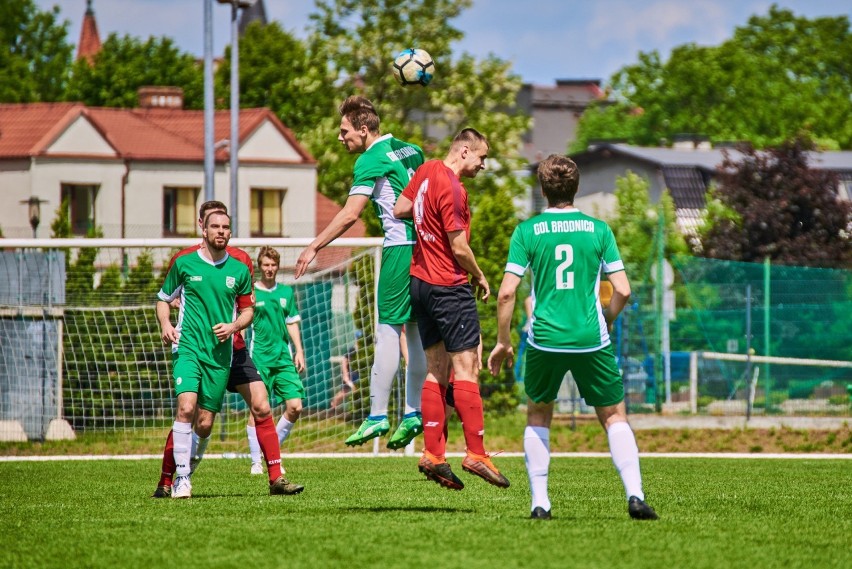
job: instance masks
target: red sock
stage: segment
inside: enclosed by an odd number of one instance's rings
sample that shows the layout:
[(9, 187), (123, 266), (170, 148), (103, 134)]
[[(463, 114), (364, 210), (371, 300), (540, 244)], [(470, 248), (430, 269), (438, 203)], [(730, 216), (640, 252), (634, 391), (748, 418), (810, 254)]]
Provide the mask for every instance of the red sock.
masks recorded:
[(484, 422), (482, 402), (478, 385), (470, 381), (454, 381), (454, 390), (455, 407), (462, 423), (464, 435), (468, 452), (479, 455), (485, 455), (484, 442)]
[(279, 441), (273, 420), (271, 415), (263, 419), (259, 419), (255, 418), (255, 423), (257, 438), (267, 465), (270, 482), (274, 481), (282, 475), (281, 470), (281, 461)]
[(170, 430), (167, 437), (163, 455), (161, 472), (161, 476), (158, 485), (161, 486), (171, 486), (173, 474), (176, 469), (176, 465), (173, 451), (174, 447), (172, 430)]
[(446, 439), (444, 435), (445, 418), (445, 389), (435, 382), (427, 381), (423, 385), (421, 408), (424, 433), (424, 446), (425, 450), (436, 457), (440, 458), (444, 456), (446, 448)]

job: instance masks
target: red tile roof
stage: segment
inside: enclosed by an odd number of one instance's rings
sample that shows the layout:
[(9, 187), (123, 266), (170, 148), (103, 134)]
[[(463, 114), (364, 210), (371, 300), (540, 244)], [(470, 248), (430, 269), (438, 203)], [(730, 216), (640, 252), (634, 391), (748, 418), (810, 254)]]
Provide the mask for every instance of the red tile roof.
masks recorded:
[[(79, 103), (32, 103), (28, 104), (0, 104), (0, 160), (44, 155), (49, 147), (63, 131), (81, 116), (85, 117), (115, 150), (120, 159), (204, 162), (204, 124), (203, 111), (160, 108), (134, 109), (110, 108), (91, 108)], [(271, 123), (293, 147), (300, 156), (298, 162), (314, 164), (315, 160), (307, 150), (300, 145), (293, 134), (268, 108), (241, 109), (239, 135), (240, 141), (244, 141), (264, 122)], [(214, 140), (218, 142), (230, 136), (230, 111), (223, 110), (214, 112)], [(228, 161), (228, 147), (220, 147), (216, 153), (216, 160)], [(293, 160), (280, 160), (285, 164)]]

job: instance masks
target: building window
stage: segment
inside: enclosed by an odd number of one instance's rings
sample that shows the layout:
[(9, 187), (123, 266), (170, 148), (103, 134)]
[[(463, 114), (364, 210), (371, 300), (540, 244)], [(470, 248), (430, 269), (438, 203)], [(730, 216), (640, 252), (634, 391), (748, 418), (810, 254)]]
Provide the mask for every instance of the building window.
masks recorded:
[(163, 236), (193, 236), (197, 235), (196, 210), (196, 203), (200, 188), (190, 187), (165, 187), (163, 195)]
[(275, 189), (251, 189), (251, 206), (250, 227), (251, 237), (282, 236), (283, 232), (282, 213), (282, 207), (285, 190)]
[(90, 184), (61, 184), (61, 199), (63, 204), (67, 204), (70, 228), (73, 235), (87, 235), (89, 231), (94, 229), (95, 225), (94, 206), (97, 193), (99, 186)]

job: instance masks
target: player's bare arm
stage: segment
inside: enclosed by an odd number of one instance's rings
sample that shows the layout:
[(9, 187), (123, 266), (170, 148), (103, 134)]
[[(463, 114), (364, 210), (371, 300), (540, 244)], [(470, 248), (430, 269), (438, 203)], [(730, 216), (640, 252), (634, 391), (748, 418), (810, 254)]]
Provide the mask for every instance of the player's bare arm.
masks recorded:
[(413, 202), (405, 196), (401, 195), (400, 194), (394, 207), (393, 214), (397, 219), (409, 219), (413, 217)]
[(361, 195), (350, 195), (344, 206), (327, 226), (314, 240), (310, 245), (303, 250), (298, 259), (295, 270), (295, 278), (297, 279), (304, 275), (308, 267), (319, 251), (348, 230), (359, 218), (369, 201), (369, 196)]
[(253, 318), (254, 308), (250, 306), (243, 309), (239, 314), (236, 320), (230, 323), (218, 323), (213, 328), (214, 333), (220, 342), (224, 342), (234, 334), (237, 332), (242, 330), (249, 326)]
[(461, 267), (467, 271), (471, 276), (471, 283), (474, 286), (475, 296), (484, 302), (486, 302), (490, 295), (490, 289), (484, 274), (476, 262), (475, 256), (468, 243), (466, 234), (464, 230), (452, 231), (447, 233), (454, 257)]
[(170, 304), (166, 302), (158, 300), (156, 306), (156, 312), (161, 330), (161, 337), (164, 343), (168, 345), (178, 341), (179, 334), (175, 327), (172, 324), (170, 320)]
[(606, 275), (613, 287), (613, 293), (609, 304), (603, 312), (607, 324), (611, 327), (613, 323), (626, 305), (631, 293), (630, 285), (625, 271), (620, 271)]
[(295, 348), (295, 352), (293, 355), (293, 362), (298, 372), (302, 372), (306, 369), (305, 356), (304, 354), (300, 331), (300, 326), (298, 322), (286, 325), (290, 338), (293, 343)]
[(492, 375), (495, 376), (499, 373), (504, 360), (510, 368), (514, 359), (514, 354), (510, 336), (511, 323), (516, 299), (516, 291), (521, 281), (520, 277), (512, 273), (505, 273), (498, 293), (497, 302), (498, 336), (497, 342), (488, 359), (487, 365)]

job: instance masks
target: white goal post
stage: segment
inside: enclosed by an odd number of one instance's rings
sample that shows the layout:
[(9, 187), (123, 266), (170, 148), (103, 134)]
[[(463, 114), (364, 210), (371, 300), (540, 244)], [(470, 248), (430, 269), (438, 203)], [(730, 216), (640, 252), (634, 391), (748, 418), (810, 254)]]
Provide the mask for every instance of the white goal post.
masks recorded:
[[(174, 408), (169, 349), (161, 344), (154, 306), (168, 260), (179, 249), (198, 244), (199, 238), (181, 239), (0, 239), (0, 441), (11, 430), (31, 440), (47, 439), (51, 420), (65, 420), (77, 437), (116, 438), (131, 441), (163, 438), (172, 424)], [(340, 238), (321, 251), (305, 276), (295, 282), (292, 272), (299, 254), (313, 239), (269, 238), (233, 238), (229, 245), (243, 249), (255, 260), (260, 246), (274, 246), (282, 256), (278, 281), (294, 287), (302, 321), (302, 333), (308, 367), (303, 377), (307, 393), (303, 413), (283, 451), (335, 452), (352, 450), (341, 443), (369, 412), (369, 381), (375, 321), (376, 286), (382, 243), (380, 238)], [(228, 395), (213, 432), (223, 451), (245, 452), (245, 405), (239, 397)], [(352, 369), (360, 375), (359, 387), (332, 409), (331, 405), (341, 386), (341, 362), (350, 351)], [(395, 381), (390, 410), (392, 424), (402, 415), (404, 381)], [(357, 329), (363, 333), (354, 352)]]

